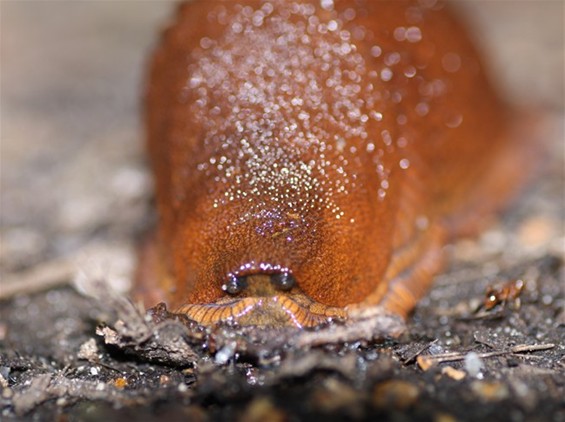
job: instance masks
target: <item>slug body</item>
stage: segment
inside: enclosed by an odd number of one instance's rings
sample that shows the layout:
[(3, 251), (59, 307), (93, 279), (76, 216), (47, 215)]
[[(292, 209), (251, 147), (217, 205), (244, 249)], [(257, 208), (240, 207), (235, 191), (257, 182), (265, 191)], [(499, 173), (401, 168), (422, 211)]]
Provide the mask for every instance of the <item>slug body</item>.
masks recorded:
[(495, 210), (513, 190), (517, 154), (507, 154), (513, 149), (509, 114), (486, 80), (479, 57), (464, 30), (449, 11), (434, 2), (374, 1), (370, 0), (266, 1), (194, 1), (182, 6), (175, 25), (166, 31), (152, 61), (146, 107), (149, 153), (155, 177), (159, 224), (151, 259), (147, 257), (138, 290), (150, 305), (163, 300), (172, 309), (206, 325), (230, 319), (242, 324), (313, 326), (334, 318), (348, 318), (351, 311), (373, 305), (404, 317), (426, 291), (441, 262), (441, 249), (447, 240)]

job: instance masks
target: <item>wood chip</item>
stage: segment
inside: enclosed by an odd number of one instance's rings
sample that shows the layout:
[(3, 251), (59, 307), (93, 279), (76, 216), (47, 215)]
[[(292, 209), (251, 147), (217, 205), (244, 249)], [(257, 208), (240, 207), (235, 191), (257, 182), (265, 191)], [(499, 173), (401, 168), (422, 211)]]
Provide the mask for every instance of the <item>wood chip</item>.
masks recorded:
[(465, 378), (467, 376), (466, 375), (465, 371), (459, 370), (450, 366), (447, 366), (442, 368), (441, 373), (457, 381), (459, 381)]

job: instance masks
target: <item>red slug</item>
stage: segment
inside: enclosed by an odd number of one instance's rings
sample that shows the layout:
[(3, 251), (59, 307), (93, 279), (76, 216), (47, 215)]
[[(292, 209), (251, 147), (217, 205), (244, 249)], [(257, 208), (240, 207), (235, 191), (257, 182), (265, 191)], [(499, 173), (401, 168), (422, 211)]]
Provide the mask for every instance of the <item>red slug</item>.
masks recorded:
[(372, 306), (405, 317), (427, 290), (435, 273), (441, 268), (441, 248), (450, 239), (478, 225), (501, 206), (517, 186), (527, 159), (527, 142), (512, 131), (512, 114), (487, 82), (480, 59), (463, 27), (443, 4), (432, 1), (317, 0), (305, 1), (263, 0), (205, 1), (188, 2), (180, 8), (175, 24), (165, 32), (152, 60), (146, 104), (148, 150), (155, 178), (159, 223), (154, 242), (144, 255), (136, 290), (150, 306), (163, 300), (172, 310), (206, 325), (229, 320), (242, 324), (312, 326), (334, 319), (347, 319), (352, 310)]

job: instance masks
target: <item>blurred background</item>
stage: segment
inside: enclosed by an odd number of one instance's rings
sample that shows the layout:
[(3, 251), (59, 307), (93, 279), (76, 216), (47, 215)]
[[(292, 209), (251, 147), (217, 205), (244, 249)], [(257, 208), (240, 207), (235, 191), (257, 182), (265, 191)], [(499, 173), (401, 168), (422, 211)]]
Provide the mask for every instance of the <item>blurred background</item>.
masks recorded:
[[(173, 16), (176, 1), (10, 1), (1, 0), (0, 5), (1, 50), (0, 55), (0, 178), (1, 182), (0, 213), (0, 272), (4, 276), (31, 268), (35, 265), (75, 254), (94, 243), (106, 251), (113, 247), (131, 257), (133, 241), (147, 223), (147, 211), (151, 188), (142, 150), (143, 136), (139, 113), (147, 58), (161, 30)], [(540, 110), (550, 118), (555, 129), (552, 133), (553, 167), (558, 169), (550, 177), (558, 178), (555, 200), (563, 202), (564, 34), (564, 2), (560, 0), (484, 0), (480, 1), (457, 1), (455, 5), (468, 22), (477, 41), (488, 57), (492, 75), (504, 96), (515, 103)]]

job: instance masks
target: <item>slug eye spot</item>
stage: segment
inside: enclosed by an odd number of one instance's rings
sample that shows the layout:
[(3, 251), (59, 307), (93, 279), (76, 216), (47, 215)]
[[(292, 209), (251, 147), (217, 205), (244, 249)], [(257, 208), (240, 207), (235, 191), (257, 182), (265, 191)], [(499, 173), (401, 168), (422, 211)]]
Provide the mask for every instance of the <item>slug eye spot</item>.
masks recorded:
[(248, 285), (247, 281), (245, 276), (235, 277), (237, 276), (231, 276), (228, 282), (222, 285), (222, 290), (227, 293), (231, 295), (236, 295), (242, 292)]
[(295, 278), (289, 273), (282, 272), (284, 273), (277, 273), (271, 275), (270, 280), (274, 287), (279, 290), (287, 291), (292, 289), (296, 283)]

